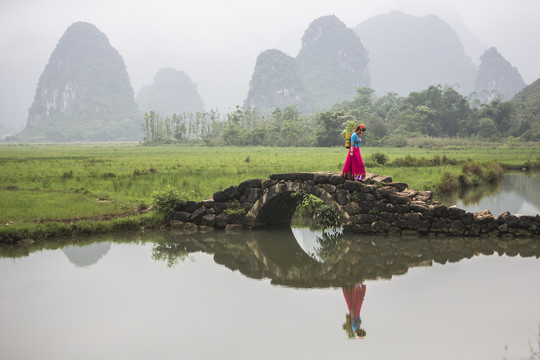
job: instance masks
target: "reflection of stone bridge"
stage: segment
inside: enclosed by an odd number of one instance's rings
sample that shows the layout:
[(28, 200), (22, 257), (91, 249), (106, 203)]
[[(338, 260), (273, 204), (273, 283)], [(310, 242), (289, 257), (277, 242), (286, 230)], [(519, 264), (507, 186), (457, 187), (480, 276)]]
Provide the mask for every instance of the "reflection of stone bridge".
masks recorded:
[(511, 256), (540, 257), (540, 244), (532, 238), (503, 239), (491, 237), (467, 239), (463, 237), (420, 237), (404, 240), (397, 236), (361, 235), (346, 233), (339, 240), (337, 246), (325, 262), (319, 262), (304, 252), (297, 242), (290, 228), (282, 228), (270, 231), (241, 231), (236, 233), (218, 232), (185, 234), (172, 232), (167, 235), (167, 241), (156, 246), (154, 252), (159, 254), (161, 259), (171, 259), (177, 254), (200, 251), (213, 254), (215, 262), (234, 270), (238, 270), (247, 277), (258, 279), (268, 278), (275, 284), (297, 287), (339, 287), (359, 282), (364, 280), (389, 279), (393, 276), (407, 273), (409, 268), (423, 266), (430, 266), (435, 262), (441, 263), (454, 262), (482, 254), (489, 255), (496, 253)]
[(233, 227), (242, 227), (253, 228), (271, 225), (289, 224), (298, 205), (291, 195), (295, 192), (300, 191), (316, 196), (339, 212), (344, 230), (355, 233), (394, 234), (408, 235), (431, 234), (461, 236), (477, 236), (481, 235), (510, 238), (540, 235), (540, 216), (527, 216), (513, 215), (507, 212), (496, 218), (488, 211), (473, 213), (454, 207), (449, 207), (433, 202), (431, 192), (412, 190), (404, 183), (394, 183), (390, 177), (368, 174), (365, 182), (345, 180), (340, 173), (318, 172), (320, 173), (292, 173), (271, 175), (269, 179), (251, 179), (217, 192), (212, 197), (200, 202), (190, 201), (175, 213), (175, 220), (170, 224), (174, 227), (197, 226), (220, 228)]

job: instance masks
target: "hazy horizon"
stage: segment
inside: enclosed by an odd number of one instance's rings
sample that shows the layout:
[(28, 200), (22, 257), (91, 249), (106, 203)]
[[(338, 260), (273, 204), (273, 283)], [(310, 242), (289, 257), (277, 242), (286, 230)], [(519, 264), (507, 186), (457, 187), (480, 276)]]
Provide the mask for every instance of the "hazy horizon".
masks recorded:
[(335, 15), (352, 29), (366, 19), (393, 11), (398, 11), (417, 16), (435, 15), (451, 25), (461, 38), (466, 53), (477, 65), (480, 54), (486, 49), (493, 46), (518, 70), (528, 85), (540, 77), (540, 37), (540, 25), (535, 18), (540, 6), (538, 0), (515, 0), (510, 7), (505, 1), (431, 0), (391, 0), (369, 1), (362, 4), (352, 0), (319, 1), (293, 1), (201, 0), (195, 3), (182, 1), (172, 2), (157, 0), (151, 3), (121, 0), (85, 2), (80, 0), (22, 1), (6, 0), (0, 6), (0, 47), (3, 55), (0, 61), (0, 70), (3, 80), (0, 86), (0, 124), (21, 130), (26, 123), (29, 108), (32, 104), (39, 78), (59, 40), (69, 26), (78, 20), (92, 23), (107, 36), (111, 44), (123, 57), (135, 95), (145, 85), (151, 84), (157, 71), (162, 68), (172, 68), (185, 72), (196, 85), (207, 109), (219, 109), (222, 113), (244, 103), (257, 56), (266, 49), (278, 49), (294, 57), (300, 49), (302, 36), (310, 23), (321, 16)]

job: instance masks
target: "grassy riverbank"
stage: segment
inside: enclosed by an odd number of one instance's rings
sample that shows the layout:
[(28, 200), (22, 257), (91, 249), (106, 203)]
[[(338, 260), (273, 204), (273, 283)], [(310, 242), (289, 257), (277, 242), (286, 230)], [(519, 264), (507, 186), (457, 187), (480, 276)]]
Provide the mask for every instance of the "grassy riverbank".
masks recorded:
[[(95, 225), (87, 225), (101, 220), (114, 225), (100, 226), (102, 231), (136, 227), (137, 222), (142, 222), (138, 226), (153, 226), (160, 221), (151, 220), (151, 215), (140, 216), (152, 203), (152, 193), (169, 185), (182, 191), (192, 200), (202, 200), (221, 190), (251, 178), (267, 178), (270, 174), (288, 172), (341, 171), (347, 150), (343, 148), (321, 148), (211, 147), (193, 146), (189, 147), (167, 146), (146, 147), (133, 144), (87, 144), (83, 145), (20, 145), (0, 146), (0, 209), (1, 234), (20, 232), (23, 227), (39, 229), (56, 226), (59, 230), (49, 232), (55, 236), (69, 231), (92, 232)], [(540, 145), (516, 146), (480, 146), (451, 143), (438, 147), (378, 148), (361, 148), (368, 172), (393, 176), (394, 181), (408, 183), (410, 188), (436, 190), (450, 175), (459, 182), (468, 159), (470, 164), (496, 161), (507, 169), (520, 169), (526, 166), (533, 167), (540, 163)], [(386, 158), (383, 166), (373, 154), (384, 154)], [(113, 216), (118, 223), (114, 224), (109, 221)]]

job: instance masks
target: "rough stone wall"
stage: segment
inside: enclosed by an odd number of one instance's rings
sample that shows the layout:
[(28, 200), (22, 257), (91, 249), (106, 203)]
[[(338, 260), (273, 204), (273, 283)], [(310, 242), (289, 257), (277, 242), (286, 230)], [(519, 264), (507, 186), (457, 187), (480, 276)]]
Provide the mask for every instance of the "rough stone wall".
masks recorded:
[(346, 180), (338, 173), (319, 172), (321, 173), (291, 173), (270, 175), (270, 179), (251, 179), (217, 192), (212, 197), (200, 202), (189, 201), (175, 213), (174, 219), (171, 223), (171, 227), (207, 227), (221, 229), (249, 228), (257, 224), (257, 219), (271, 198), (281, 194), (302, 190), (319, 197), (324, 201), (337, 208), (341, 215), (344, 230), (365, 234), (391, 234), (407, 236), (427, 235), (446, 236), (483, 236), (509, 238), (540, 236), (540, 216), (511, 215), (508, 211), (495, 218), (488, 210), (471, 213), (454, 206), (448, 207), (433, 201), (431, 191), (420, 191), (409, 189), (407, 184), (392, 182), (391, 177), (368, 174), (364, 182)]

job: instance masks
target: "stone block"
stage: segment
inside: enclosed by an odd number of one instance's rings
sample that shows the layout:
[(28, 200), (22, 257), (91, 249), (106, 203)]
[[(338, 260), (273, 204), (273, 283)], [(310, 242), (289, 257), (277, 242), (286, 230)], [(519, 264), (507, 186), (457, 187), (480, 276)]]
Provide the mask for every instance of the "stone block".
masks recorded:
[(185, 205), (184, 206), (184, 210), (191, 213), (192, 212), (196, 209), (202, 206), (201, 203), (193, 201), (187, 201)]
[(343, 192), (339, 191), (341, 192), (337, 192), (333, 195), (335, 200), (342, 206), (347, 204), (350, 202), (350, 198), (348, 192)]
[(388, 212), (384, 211), (385, 212), (380, 212), (378, 218), (383, 221), (392, 222), (396, 220), (396, 214), (392, 212)]
[(459, 236), (463, 236), (463, 233), (464, 235), (466, 229), (466, 225), (460, 220), (453, 220), (450, 224), (450, 226), (448, 231), (450, 235)]
[(356, 215), (360, 213), (360, 208), (357, 202), (351, 202), (347, 204), (342, 208), (350, 215)]
[(374, 221), (371, 225), (371, 231), (375, 233), (387, 233), (389, 230), (391, 226), (388, 222), (382, 221)]
[(264, 190), (261, 188), (255, 188), (249, 187), (244, 190), (245, 200), (246, 201), (252, 203), (256, 201), (264, 194)]
[(336, 192), (337, 188), (335, 185), (327, 184), (321, 184), (322, 188), (329, 193), (332, 194)]
[(531, 227), (535, 226), (535, 219), (533, 216), (529, 216), (521, 215), (519, 217), (518, 225), (520, 228), (529, 230)]
[(207, 209), (203, 207), (196, 209), (191, 215), (190, 217), (190, 221), (196, 223), (200, 223), (201, 218), (206, 214), (207, 214)]
[(410, 212), (410, 209), (408, 205), (393, 204), (394, 212), (397, 213), (401, 213), (399, 214), (406, 213)]
[(440, 218), (447, 218), (448, 216), (448, 208), (444, 205), (435, 205), (434, 209), (435, 215), (436, 216)]
[(491, 221), (487, 222), (485, 220), (482, 224), (481, 222), (481, 232), (484, 233), (489, 233), (495, 230), (498, 230), (499, 225), (497, 221), (491, 215)]
[(466, 225), (471, 225), (474, 221), (474, 214), (467, 212), (466, 213), (462, 215), (460, 220)]
[(274, 174), (270, 175), (270, 179), (272, 180), (276, 180), (281, 181), (281, 180), (288, 181), (293, 181), (298, 180), (298, 173), (284, 173), (280, 174)]
[(221, 213), (215, 217), (215, 224), (216, 228), (225, 228), (225, 227), (228, 223), (227, 217), (225, 214)]
[(222, 191), (218, 191), (213, 194), (213, 198), (215, 202), (225, 202), (227, 201), (227, 197), (224, 191), (220, 190)]
[(214, 211), (216, 215), (221, 214), (224, 210), (228, 208), (226, 202), (215, 202), (214, 205)]
[(387, 184), (387, 185), (396, 188), (397, 191), (400, 192), (404, 191), (404, 190), (408, 189), (408, 184), (404, 183), (392, 182)]
[(452, 206), (447, 209), (447, 217), (452, 220), (460, 220), (461, 218), (466, 212), (465, 210), (455, 207), (457, 206)]
[(392, 182), (392, 177), (390, 176), (385, 175), (381, 175), (373, 178), (372, 181), (377, 182), (384, 183), (388, 183)]
[(216, 216), (213, 214), (205, 214), (201, 219), (200, 224), (203, 226), (215, 227), (215, 220)]
[(202, 201), (201, 200), (201, 205), (204, 207), (209, 209), (214, 207), (214, 204), (215, 202), (213, 198), (209, 198)]
[(339, 174), (335, 174), (330, 176), (328, 182), (333, 185), (337, 185), (344, 184), (346, 180), (340, 175)]
[(373, 209), (377, 211), (378, 212), (382, 212), (386, 211), (386, 206), (387, 202), (381, 201), (377, 201), (373, 203)]
[(481, 210), (483, 211), (475, 212), (474, 215), (476, 224), (477, 223), (481, 225), (494, 221), (494, 217), (489, 210)]
[(350, 191), (357, 191), (361, 190), (364, 186), (364, 184), (363, 183), (358, 181), (346, 180), (343, 185), (343, 188)]
[(432, 199), (432, 192), (430, 191), (418, 191), (418, 192), (415, 197), (417, 201), (423, 201), (425, 202)]
[(501, 224), (505, 224), (509, 227), (518, 227), (519, 225), (519, 219), (516, 215), (511, 215), (508, 211), (499, 215), (497, 219), (500, 225)]
[(298, 180), (303, 181), (307, 181), (314, 180), (315, 175), (314, 173), (310, 173), (300, 172), (302, 173), (298, 173)]
[(185, 222), (189, 221), (191, 214), (191, 213), (184, 211), (176, 211), (175, 213), (174, 211), (173, 219), (176, 220), (180, 221)]
[(171, 220), (169, 223), (170, 228), (173, 229), (182, 229), (184, 227), (184, 223), (183, 221), (175, 220)]
[(244, 224), (245, 214), (237, 213), (227, 214), (227, 223), (230, 224)]
[(375, 194), (377, 187), (373, 185), (366, 185), (361, 188), (360, 192), (365, 193), (371, 194)]
[(224, 190), (223, 191), (228, 201), (229, 200), (239, 200), (241, 195), (242, 195), (238, 189), (238, 187), (236, 186), (231, 186)]
[(262, 188), (265, 189), (269, 188), (277, 184), (278, 182), (278, 180), (264, 180), (262, 183)]
[(450, 227), (450, 223), (448, 220), (444, 219), (435, 219), (432, 221), (431, 230), (431, 231), (436, 232), (440, 232), (447, 233)]
[(264, 179), (250, 179), (245, 181), (244, 181), (238, 185), (238, 189), (240, 192), (244, 192), (245, 189), (249, 187), (254, 188), (262, 188)]
[(320, 173), (315, 173), (314, 176), (314, 183), (317, 184), (328, 183), (331, 175), (331, 173), (326, 173), (322, 172)]

